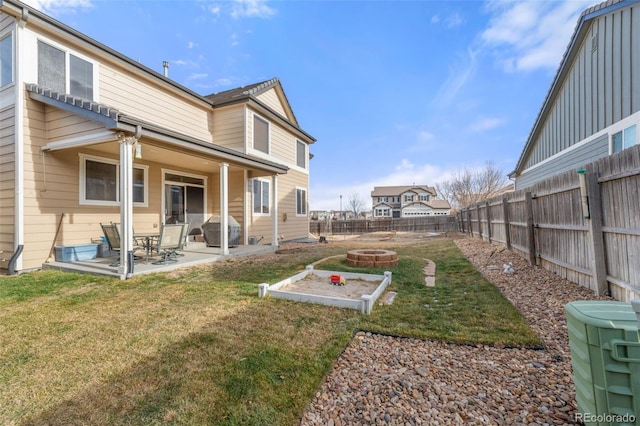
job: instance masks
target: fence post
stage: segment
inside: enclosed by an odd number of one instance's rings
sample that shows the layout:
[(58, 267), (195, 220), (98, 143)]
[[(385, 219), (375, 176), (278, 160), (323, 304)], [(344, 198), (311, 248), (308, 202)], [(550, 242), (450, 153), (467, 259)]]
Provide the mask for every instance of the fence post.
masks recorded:
[(529, 261), (531, 266), (536, 266), (535, 234), (533, 216), (533, 207), (532, 196), (531, 192), (526, 192), (525, 194), (527, 217), (527, 234), (529, 257)]
[(471, 218), (471, 212), (470, 208), (467, 208), (467, 220), (469, 228), (469, 233), (473, 238), (473, 226)]
[(504, 226), (506, 245), (508, 250), (512, 249), (511, 245), (510, 236), (510, 229), (509, 210), (508, 201), (506, 197), (502, 199), (503, 207)]
[(481, 215), (480, 204), (478, 203), (476, 203), (477, 214), (478, 224), (478, 230), (480, 238), (480, 239), (484, 239), (483, 237), (482, 220)]
[(607, 277), (605, 253), (603, 230), (602, 202), (597, 173), (590, 173), (586, 175), (587, 182), (587, 186), (589, 210), (589, 219), (587, 219), (589, 227), (590, 240), (593, 252), (593, 257), (592, 261), (593, 269), (593, 289), (597, 295), (604, 295), (609, 292)]
[(491, 221), (490, 204), (488, 200), (486, 203), (486, 210), (487, 230), (487, 234), (489, 243), (491, 243), (492, 237)]

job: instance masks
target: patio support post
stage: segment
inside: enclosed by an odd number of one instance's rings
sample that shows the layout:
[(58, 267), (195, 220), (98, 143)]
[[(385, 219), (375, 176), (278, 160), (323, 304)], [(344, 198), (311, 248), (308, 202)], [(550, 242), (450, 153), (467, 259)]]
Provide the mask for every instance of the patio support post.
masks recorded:
[(220, 163), (220, 215), (221, 219), (220, 226), (220, 243), (221, 255), (229, 255), (229, 250), (228, 227), (229, 223), (228, 214), (228, 171), (229, 163)]
[(138, 129), (136, 136), (132, 137), (119, 136), (120, 148), (120, 183), (119, 187), (120, 199), (120, 265), (118, 269), (121, 279), (127, 279), (132, 275), (134, 270), (133, 259), (133, 145), (138, 139), (140, 131)]
[(278, 237), (278, 209), (277, 186), (278, 179), (277, 175), (273, 175), (272, 178), (272, 219), (273, 223), (272, 228), (272, 245), (277, 248), (279, 244)]

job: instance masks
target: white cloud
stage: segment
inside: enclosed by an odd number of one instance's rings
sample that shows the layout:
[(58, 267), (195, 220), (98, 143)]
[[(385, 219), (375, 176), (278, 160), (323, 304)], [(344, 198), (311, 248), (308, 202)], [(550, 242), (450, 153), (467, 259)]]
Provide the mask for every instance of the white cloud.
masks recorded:
[(579, 0), (545, 1), (531, 0), (515, 2), (500, 0), (489, 2), (487, 9), (491, 15), (489, 27), (482, 32), (481, 38), (486, 45), (494, 49), (499, 61), (506, 71), (526, 71), (538, 69), (556, 69), (567, 46), (581, 12), (592, 4), (594, 0)]
[(207, 79), (209, 75), (206, 73), (196, 73), (189, 75), (187, 78), (188, 81), (199, 80)]
[(220, 15), (221, 11), (221, 10), (220, 6), (216, 4), (217, 5), (212, 5), (209, 10), (212, 14), (217, 16)]
[(276, 9), (269, 7), (266, 0), (234, 0), (234, 5), (232, 9), (231, 16), (234, 18), (252, 17), (263, 18), (268, 18), (276, 14)]
[(438, 15), (434, 15), (433, 17), (432, 15), (431, 22), (432, 24), (436, 24), (440, 22), (440, 17)]
[(88, 8), (93, 6), (90, 0), (23, 0), (23, 2), (32, 7), (38, 10), (48, 12), (60, 11), (61, 12), (71, 12), (73, 11), (68, 9), (81, 8)]
[(448, 107), (453, 101), (466, 84), (475, 74), (477, 67), (477, 52), (469, 48), (464, 55), (459, 55), (459, 62), (449, 67), (449, 75), (446, 81), (440, 88), (432, 102), (434, 107), (439, 108)]
[(434, 139), (434, 135), (431, 133), (427, 131), (422, 131), (418, 133), (418, 136), (419, 140), (427, 142), (428, 141), (430, 141)]
[(479, 133), (487, 131), (493, 129), (502, 125), (507, 121), (503, 119), (495, 117), (481, 117), (471, 125), (471, 131), (475, 133)]
[(447, 17), (444, 22), (447, 28), (452, 28), (456, 27), (460, 25), (464, 22), (463, 18), (457, 13), (453, 13)]
[(194, 41), (189, 41), (187, 44), (187, 48), (190, 49), (192, 49), (197, 46), (197, 43), (193, 42)]

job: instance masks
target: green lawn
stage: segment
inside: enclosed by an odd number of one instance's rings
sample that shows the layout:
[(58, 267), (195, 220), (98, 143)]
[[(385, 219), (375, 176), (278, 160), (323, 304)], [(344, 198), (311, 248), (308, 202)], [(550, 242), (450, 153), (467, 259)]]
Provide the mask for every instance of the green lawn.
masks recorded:
[[(257, 297), (259, 282), (274, 283), (329, 255), (345, 253), (349, 243), (316, 245), (291, 254), (268, 258), (236, 259), (173, 273), (136, 277), (127, 281), (55, 272), (39, 272), (0, 278), (0, 424), (110, 424), (164, 424), (295, 425), (335, 360), (357, 329), (415, 337), (469, 343), (498, 343), (506, 345), (540, 345), (539, 339), (527, 326), (522, 316), (480, 275), (449, 240), (437, 240), (410, 246), (386, 247), (398, 252), (401, 264), (392, 268), (393, 282), (389, 289), (398, 292), (393, 305), (377, 306), (369, 317), (354, 311)], [(437, 263), (436, 288), (426, 288), (421, 270), (427, 258)], [(330, 270), (356, 271), (337, 258), (316, 267)], [(366, 269), (373, 274), (382, 270)]]

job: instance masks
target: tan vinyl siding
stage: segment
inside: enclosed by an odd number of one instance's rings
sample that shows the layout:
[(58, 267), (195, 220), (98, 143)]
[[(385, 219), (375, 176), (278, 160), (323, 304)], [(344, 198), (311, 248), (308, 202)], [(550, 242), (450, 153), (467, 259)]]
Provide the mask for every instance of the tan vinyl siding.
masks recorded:
[[(296, 217), (296, 188), (302, 188), (307, 190), (307, 212), (308, 208), (309, 193), (308, 189), (309, 185), (308, 175), (292, 170), (285, 175), (279, 175), (278, 180), (278, 235), (284, 240), (291, 240), (301, 238), (306, 238), (308, 235), (308, 214), (301, 217)], [(251, 207), (249, 209), (249, 236), (264, 237), (260, 244), (268, 244), (272, 243), (272, 237), (273, 209), (270, 215), (266, 216), (260, 215), (253, 215)], [(252, 196), (251, 185), (247, 185), (248, 206), (252, 206)], [(271, 183), (271, 178), (266, 178)], [(286, 222), (284, 219), (286, 213)]]
[(69, 112), (55, 108), (49, 107), (46, 111), (47, 134), (48, 142), (72, 138), (96, 132), (104, 132), (106, 127), (101, 123), (95, 122)]
[[(308, 237), (309, 224), (308, 223), (308, 214), (300, 217), (296, 215), (296, 188), (306, 189), (307, 193), (307, 205), (306, 209), (308, 213), (309, 188), (309, 182), (308, 175), (294, 170), (287, 172), (287, 175), (283, 175), (278, 178), (278, 193), (280, 200), (278, 212), (279, 216), (278, 221), (278, 233), (284, 241)], [(288, 218), (284, 221), (284, 214)]]
[(249, 147), (253, 149), (253, 116), (255, 114), (269, 122), (269, 155), (265, 157), (258, 151), (252, 151), (253, 154), (267, 158), (271, 160), (285, 165), (289, 167), (296, 167), (297, 161), (297, 144), (298, 138), (277, 123), (265, 117), (250, 110), (248, 110), (247, 118), (246, 122), (247, 126), (247, 138)]
[(244, 170), (233, 170), (229, 169), (229, 189), (228, 193), (229, 201), (229, 214), (239, 223), (241, 232), (240, 237), (240, 244), (243, 244), (244, 238), (244, 199), (245, 197)]
[(289, 118), (287, 115), (285, 110), (275, 89), (273, 88), (257, 96), (257, 99), (285, 118)]
[(213, 115), (213, 142), (218, 145), (224, 146), (242, 152), (246, 152), (245, 141), (245, 106), (235, 106), (230, 108), (216, 109)]
[(100, 72), (99, 82), (100, 92), (100, 102), (118, 109), (123, 113), (154, 124), (206, 141), (211, 141), (211, 123), (212, 111), (208, 105), (195, 101), (188, 101), (172, 92), (165, 86), (161, 87), (120, 68), (106, 64), (101, 64), (99, 68)]

